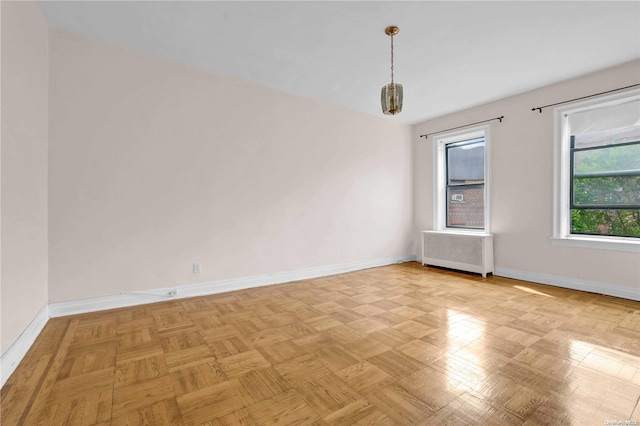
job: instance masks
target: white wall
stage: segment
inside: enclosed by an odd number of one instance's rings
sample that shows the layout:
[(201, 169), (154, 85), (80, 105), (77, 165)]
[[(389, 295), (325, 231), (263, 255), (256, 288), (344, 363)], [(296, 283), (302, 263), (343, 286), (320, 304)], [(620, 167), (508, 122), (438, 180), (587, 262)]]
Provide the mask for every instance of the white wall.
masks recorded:
[[(412, 254), (412, 154), (410, 126), (203, 71), (166, 60), (50, 30), (50, 118), (49, 209), (50, 299), (55, 302), (179, 285)], [(202, 262), (203, 273), (192, 274), (192, 263)]]
[(1, 350), (3, 354), (24, 330), (48, 301), (47, 262), (47, 186), (48, 114), (47, 110), (48, 58), (48, 29), (36, 2), (13, 2), (1, 1), (1, 50), (2, 54), (1, 75), (1, 233)]
[(611, 286), (621, 290), (621, 294), (637, 294), (640, 287), (640, 255), (636, 253), (577, 248), (552, 245), (553, 192), (554, 116), (552, 107), (541, 113), (531, 111), (532, 108), (634, 84), (640, 83), (640, 60), (609, 69), (421, 123), (414, 128), (414, 216), (415, 246), (418, 250), (419, 231), (433, 228), (433, 163), (432, 136), (425, 140), (420, 135), (504, 115), (503, 123), (495, 121), (491, 124), (492, 144), (491, 172), (492, 176), (491, 197), (491, 231), (494, 235), (496, 270), (518, 272), (529, 277), (566, 284), (577, 283), (595, 284), (602, 287)]

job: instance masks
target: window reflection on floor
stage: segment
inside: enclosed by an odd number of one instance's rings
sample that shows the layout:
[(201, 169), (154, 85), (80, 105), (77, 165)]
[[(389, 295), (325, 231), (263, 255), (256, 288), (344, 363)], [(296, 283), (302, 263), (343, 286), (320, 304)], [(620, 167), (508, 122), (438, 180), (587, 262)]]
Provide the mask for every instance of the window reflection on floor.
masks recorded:
[(485, 328), (484, 323), (470, 315), (462, 313), (452, 309), (447, 309), (448, 331), (447, 351), (445, 355), (447, 382), (447, 391), (450, 391), (461, 383), (469, 388), (475, 388), (486, 379), (486, 373), (483, 364), (483, 344), (469, 345), (484, 336)]
[(617, 412), (622, 416), (633, 411), (638, 405), (637, 390), (640, 386), (640, 357), (611, 348), (578, 340), (571, 340), (570, 345), (570, 352), (573, 359), (580, 362), (574, 371), (568, 378), (570, 387), (575, 388), (571, 395), (572, 403), (567, 406), (575, 417), (588, 415), (594, 418), (603, 418), (613, 412)]

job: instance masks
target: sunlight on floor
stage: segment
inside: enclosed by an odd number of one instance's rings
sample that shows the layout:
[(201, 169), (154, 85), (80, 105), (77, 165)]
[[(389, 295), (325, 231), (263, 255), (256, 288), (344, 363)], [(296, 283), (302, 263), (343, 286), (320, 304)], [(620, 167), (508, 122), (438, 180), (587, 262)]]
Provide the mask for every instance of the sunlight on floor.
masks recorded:
[(517, 285), (513, 286), (513, 287), (522, 291), (528, 292), (529, 293), (553, 298), (555, 296), (552, 296), (542, 292), (526, 287)]

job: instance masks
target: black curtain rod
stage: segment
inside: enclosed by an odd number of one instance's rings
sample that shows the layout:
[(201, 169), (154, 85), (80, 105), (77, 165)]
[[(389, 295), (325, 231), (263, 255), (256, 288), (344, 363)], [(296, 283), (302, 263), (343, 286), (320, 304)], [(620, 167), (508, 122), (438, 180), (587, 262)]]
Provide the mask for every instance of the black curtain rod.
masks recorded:
[(422, 135), (420, 135), (420, 137), (424, 137), (426, 138), (431, 135), (444, 132), (461, 128), (466, 127), (477, 124), (498, 120), (499, 120), (501, 123), (504, 118), (504, 114), (503, 116), (498, 117), (481, 121), (464, 125), (440, 131)]
[(541, 113), (542, 113), (542, 109), (549, 107), (567, 103), (596, 96), (618, 91), (634, 87), (640, 86), (640, 84), (636, 84), (632, 85), (599, 93), (590, 95), (569, 100), (551, 104), (539, 107), (536, 107), (532, 108), (532, 112), (537, 110)]

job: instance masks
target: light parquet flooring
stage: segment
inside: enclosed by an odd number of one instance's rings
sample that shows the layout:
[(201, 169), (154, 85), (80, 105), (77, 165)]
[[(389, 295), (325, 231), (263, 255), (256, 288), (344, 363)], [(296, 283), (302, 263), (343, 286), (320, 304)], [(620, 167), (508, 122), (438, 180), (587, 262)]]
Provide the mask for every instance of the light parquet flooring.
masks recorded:
[(1, 390), (2, 425), (416, 425), (471, 424), (494, 425), (603, 424), (608, 420), (640, 420), (640, 303), (626, 300), (494, 277), (484, 278), (425, 267), (413, 262), (292, 283), (82, 315), (51, 319), (19, 367)]

